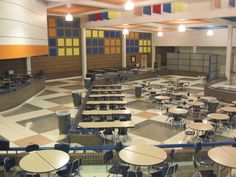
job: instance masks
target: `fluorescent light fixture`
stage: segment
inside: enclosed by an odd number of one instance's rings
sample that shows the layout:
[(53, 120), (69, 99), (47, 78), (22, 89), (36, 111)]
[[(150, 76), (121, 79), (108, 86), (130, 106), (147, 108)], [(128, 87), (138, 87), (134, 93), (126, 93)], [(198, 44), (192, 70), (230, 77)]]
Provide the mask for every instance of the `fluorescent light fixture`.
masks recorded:
[(73, 17), (70, 13), (66, 15), (65, 20), (68, 21), (73, 21)]
[(185, 32), (186, 31), (186, 27), (182, 24), (180, 26), (179, 24), (178, 31), (179, 32)]
[(129, 34), (129, 30), (125, 28), (124, 30), (123, 28), (123, 33), (124, 35), (128, 35)]
[(129, 0), (125, 3), (124, 8), (126, 10), (133, 10), (134, 8), (134, 3), (130, 0)]
[(163, 37), (164, 33), (163, 35), (163, 32), (159, 31), (157, 34), (158, 37)]
[(207, 32), (207, 36), (213, 36), (214, 35), (214, 31), (212, 30), (208, 30)]

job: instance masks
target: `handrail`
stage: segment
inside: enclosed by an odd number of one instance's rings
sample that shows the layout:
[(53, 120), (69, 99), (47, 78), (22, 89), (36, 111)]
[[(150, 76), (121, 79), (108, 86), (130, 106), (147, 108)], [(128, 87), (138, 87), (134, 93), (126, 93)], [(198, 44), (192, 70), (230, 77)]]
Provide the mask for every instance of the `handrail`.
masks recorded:
[[(115, 145), (110, 145), (106, 146), (74, 146), (69, 148), (70, 150), (75, 151), (95, 150), (115, 150)], [(191, 143), (187, 144), (164, 144), (154, 145), (161, 148), (194, 148), (196, 145), (196, 143)], [(198, 143), (202, 146), (200, 147), (209, 147), (222, 146), (231, 145), (235, 143), (236, 143), (235, 141), (223, 141), (221, 142), (208, 142)], [(11, 147), (6, 151), (25, 151), (25, 147)], [(53, 148), (55, 147), (41, 147), (38, 149), (43, 150), (55, 149)], [(7, 150), (3, 150), (1, 151), (5, 151)]]

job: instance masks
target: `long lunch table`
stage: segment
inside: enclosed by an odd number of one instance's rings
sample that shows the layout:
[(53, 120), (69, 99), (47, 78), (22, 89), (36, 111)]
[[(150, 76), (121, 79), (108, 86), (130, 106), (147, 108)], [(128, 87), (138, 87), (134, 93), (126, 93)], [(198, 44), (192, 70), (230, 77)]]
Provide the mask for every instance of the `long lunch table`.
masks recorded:
[(87, 129), (94, 128), (123, 128), (121, 127), (126, 128), (133, 128), (135, 127), (135, 123), (134, 125), (133, 121), (116, 121), (112, 122), (79, 122), (78, 126), (76, 127), (79, 128), (83, 128)]
[(122, 97), (126, 97), (125, 96), (124, 94), (116, 94), (112, 93), (114, 94), (92, 94), (88, 96), (91, 98), (95, 98), (108, 97), (120, 97), (118, 98)]
[(94, 93), (122, 93), (123, 91), (123, 89), (92, 89), (91, 92)]
[(103, 104), (108, 105), (126, 105), (127, 103), (127, 101), (121, 100), (123, 101), (119, 100), (112, 100), (114, 101), (110, 100), (109, 101), (107, 100), (103, 101), (87, 101), (87, 103), (85, 104), (90, 105), (99, 105)]
[(127, 115), (132, 113), (128, 110), (84, 110), (82, 113), (83, 116), (87, 116), (98, 115)]
[(93, 85), (93, 89), (106, 88), (114, 88), (121, 89), (122, 86), (120, 85)]

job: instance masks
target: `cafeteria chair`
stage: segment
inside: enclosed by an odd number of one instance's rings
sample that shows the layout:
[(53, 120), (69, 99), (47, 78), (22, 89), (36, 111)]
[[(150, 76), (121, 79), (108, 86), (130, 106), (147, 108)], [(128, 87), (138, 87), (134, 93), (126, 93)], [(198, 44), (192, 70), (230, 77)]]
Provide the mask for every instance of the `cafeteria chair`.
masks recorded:
[(5, 177), (9, 176), (7, 175), (8, 171), (9, 173), (11, 169), (14, 169), (15, 172), (15, 167), (16, 163), (15, 158), (11, 157), (13, 158), (7, 157), (4, 159), (3, 167), (4, 165), (4, 173)]
[(122, 128), (118, 128), (118, 134), (120, 139), (120, 136), (123, 136), (124, 142), (126, 142), (126, 138), (128, 138), (128, 129), (124, 127), (120, 127)]
[(80, 159), (75, 159), (77, 160), (72, 160), (74, 161), (70, 162), (66, 165), (66, 169), (60, 170), (55, 173), (60, 177), (74, 177), (78, 175), (79, 176), (81, 176), (79, 170), (80, 165), (81, 167), (81, 159), (79, 160)]
[(9, 141), (4, 139), (3, 141), (3, 139), (1, 140), (0, 141), (0, 150), (2, 151), (6, 151), (8, 154), (8, 151), (10, 147), (10, 142)]
[(106, 177), (108, 177), (112, 174), (118, 176), (118, 175), (122, 175), (125, 170), (126, 172), (129, 168), (129, 166), (125, 166), (120, 164), (118, 161), (113, 165), (109, 168), (108, 167), (108, 163), (113, 160), (113, 151), (106, 151), (103, 156), (104, 160), (104, 162), (106, 165), (106, 171), (108, 174), (108, 176)]
[(165, 167), (161, 170), (151, 173), (151, 176), (154, 177), (174, 177), (176, 172), (178, 168), (178, 164), (173, 164)]
[(26, 146), (25, 150), (26, 152), (30, 152), (39, 150), (39, 145), (37, 144), (28, 144), (30, 145)]
[(128, 171), (123, 171), (122, 176), (123, 177), (143, 177), (143, 175), (142, 171), (130, 171), (126, 170)]
[(71, 147), (67, 144), (63, 144), (65, 143), (61, 144), (55, 144), (54, 147), (55, 150), (60, 150), (64, 152), (69, 153), (69, 148)]
[(193, 165), (193, 170), (194, 172), (193, 177), (216, 177), (216, 176), (213, 170), (205, 169), (203, 169), (199, 170), (200, 165), (196, 160), (194, 156), (192, 157)]

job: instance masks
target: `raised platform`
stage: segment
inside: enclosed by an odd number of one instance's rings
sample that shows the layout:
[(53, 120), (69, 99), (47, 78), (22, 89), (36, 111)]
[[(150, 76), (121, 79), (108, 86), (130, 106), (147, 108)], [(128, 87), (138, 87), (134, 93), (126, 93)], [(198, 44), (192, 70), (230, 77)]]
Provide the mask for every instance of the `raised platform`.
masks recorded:
[(1, 94), (0, 95), (0, 112), (8, 110), (20, 105), (21, 104), (39, 92), (45, 88), (45, 78), (42, 78), (38, 79), (34, 79), (30, 84), (18, 89), (17, 90)]

